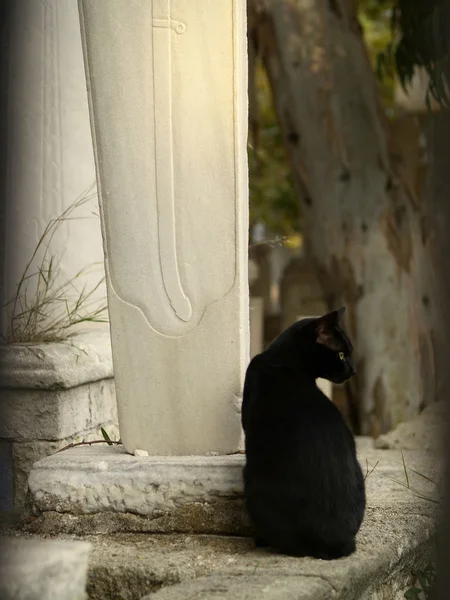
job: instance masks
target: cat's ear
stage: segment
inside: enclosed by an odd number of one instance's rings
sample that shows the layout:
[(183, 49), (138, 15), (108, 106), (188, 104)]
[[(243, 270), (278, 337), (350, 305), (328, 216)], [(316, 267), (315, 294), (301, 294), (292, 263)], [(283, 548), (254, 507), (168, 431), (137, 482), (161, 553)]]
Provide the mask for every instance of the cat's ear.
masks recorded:
[(345, 306), (344, 306), (332, 312), (338, 313), (337, 314), (337, 323), (338, 325), (341, 321), (346, 309), (345, 310)]
[(332, 347), (334, 338), (333, 329), (339, 324), (343, 314), (345, 311), (345, 307), (341, 307), (341, 308), (333, 311), (319, 318), (316, 322), (316, 342)]

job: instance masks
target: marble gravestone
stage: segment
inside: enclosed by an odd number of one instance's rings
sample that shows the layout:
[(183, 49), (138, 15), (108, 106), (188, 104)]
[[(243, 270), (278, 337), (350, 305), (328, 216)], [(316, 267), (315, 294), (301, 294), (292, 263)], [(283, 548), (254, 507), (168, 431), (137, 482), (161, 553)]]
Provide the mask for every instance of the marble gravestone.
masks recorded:
[(240, 400), (249, 351), (249, 317), (247, 262), (248, 208), (246, 143), (247, 135), (247, 80), (246, 5), (239, 0), (79, 0), (79, 6), (99, 190), (113, 350), (121, 438), (127, 451), (145, 450), (152, 455), (176, 455), (236, 452), (240, 437)]

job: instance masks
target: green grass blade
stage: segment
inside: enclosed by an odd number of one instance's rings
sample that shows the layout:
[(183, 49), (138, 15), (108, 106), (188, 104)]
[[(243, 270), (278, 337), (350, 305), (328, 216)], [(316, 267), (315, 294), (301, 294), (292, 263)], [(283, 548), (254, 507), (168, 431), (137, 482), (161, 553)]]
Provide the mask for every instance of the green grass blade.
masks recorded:
[(101, 428), (101, 432), (103, 437), (108, 444), (109, 445), (113, 445), (109, 436), (105, 429), (102, 426)]

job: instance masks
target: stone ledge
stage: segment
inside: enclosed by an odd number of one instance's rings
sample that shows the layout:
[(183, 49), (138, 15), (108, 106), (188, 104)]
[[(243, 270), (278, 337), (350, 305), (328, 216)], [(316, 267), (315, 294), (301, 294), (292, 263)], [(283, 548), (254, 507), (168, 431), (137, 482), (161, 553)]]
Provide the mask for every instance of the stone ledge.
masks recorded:
[[(245, 458), (241, 455), (205, 457), (135, 457), (127, 454), (121, 447), (96, 447), (75, 448), (43, 459), (33, 465), (29, 481), (29, 499), (37, 519), (29, 526), (30, 530), (47, 532), (58, 531), (74, 533), (98, 529), (106, 533), (134, 531), (157, 532), (182, 532), (248, 534), (249, 527), (243, 506), (242, 468)], [(371, 507), (397, 506), (407, 510), (418, 507), (418, 499), (411, 490), (406, 489), (392, 479), (405, 480), (400, 451), (376, 450), (368, 446), (367, 439), (359, 439), (358, 443), (360, 460), (364, 470), (379, 461), (377, 470), (370, 474), (366, 483)], [(404, 451), (407, 466), (430, 477), (437, 477), (439, 466), (435, 455), (414, 451)], [(436, 499), (436, 486), (410, 472), (410, 483), (421, 495)], [(431, 501), (420, 507), (429, 512), (435, 507)]]
[[(34, 463), (47, 456), (54, 454), (67, 445), (85, 441), (102, 439), (102, 435), (100, 425), (98, 424), (86, 430), (71, 436), (52, 441), (41, 440), (23, 441), (0, 440), (0, 449), (9, 443), (12, 453), (2, 464), (0, 471), (0, 482), (3, 483), (1, 477), (3, 468), (12, 474), (13, 492), (8, 485), (10, 505), (12, 502), (16, 509), (21, 509), (24, 505), (28, 484), (28, 480), (29, 474)], [(119, 440), (119, 434), (118, 426), (116, 424), (117, 418), (114, 412), (115, 418), (111, 421), (104, 421), (100, 424), (106, 429), (112, 440)], [(0, 510), (7, 503), (0, 501)]]
[(0, 379), (2, 388), (51, 389), (67, 389), (87, 383), (113, 377), (113, 369), (109, 327), (98, 327), (70, 340), (70, 342), (56, 343), (20, 344), (0, 345)]
[(66, 600), (81, 600), (86, 597), (85, 593), (87, 578), (89, 554), (91, 550), (91, 544), (79, 541), (39, 540), (15, 539), (4, 537), (0, 539), (1, 558), (0, 567), (0, 597), (4, 600), (27, 600), (31, 599), (50, 600), (60, 598)]
[(82, 527), (94, 527), (96, 531), (118, 531), (142, 531), (151, 532), (174, 531), (195, 531), (205, 533), (238, 533), (248, 529), (243, 508), (242, 493), (242, 455), (223, 456), (137, 457), (127, 454), (122, 447), (78, 447), (43, 459), (34, 464), (29, 480), (29, 491), (35, 512), (44, 513), (38, 523), (45, 523), (45, 530), (77, 531), (77, 522), (83, 523)]
[[(415, 582), (412, 573), (427, 566), (433, 554), (433, 543), (424, 533), (424, 523), (419, 523), (418, 534), (421, 542), (409, 548), (404, 548), (395, 556), (395, 535), (390, 539), (387, 545), (384, 539), (380, 540), (372, 530), (372, 547), (365, 551), (358, 551), (350, 557), (330, 562), (306, 558), (298, 559), (274, 555), (266, 551), (249, 551), (247, 555), (241, 556), (230, 565), (214, 570), (210, 574), (194, 578), (187, 578), (177, 584), (168, 584), (158, 591), (146, 595), (140, 600), (184, 600), (188, 598), (204, 598), (210, 600), (307, 600), (397, 600), (404, 598), (404, 592)], [(414, 538), (409, 537), (402, 540), (412, 543)]]
[(122, 447), (111, 447), (106, 445), (74, 448), (43, 459), (34, 464), (30, 475), (29, 486), (37, 508), (42, 511), (53, 510), (75, 514), (90, 514), (104, 511), (125, 512), (146, 516), (160, 516), (160, 511), (164, 512), (190, 502), (208, 502), (212, 500), (241, 497), (243, 455), (220, 456), (136, 457), (127, 453)]
[[(132, 457), (119, 448), (99, 447), (73, 449), (42, 460), (34, 465), (30, 481), (30, 500), (34, 503), (35, 517), (28, 520), (19, 535), (69, 535), (90, 541), (94, 547), (90, 563), (88, 588), (90, 600), (133, 600), (150, 593), (148, 600), (181, 600), (196, 596), (213, 600), (296, 600), (300, 597), (305, 600), (398, 600), (413, 582), (412, 572), (425, 567), (432, 557), (437, 516), (436, 499), (436, 486), (411, 472), (410, 484), (421, 497), (394, 480), (405, 482), (401, 453), (396, 450), (376, 450), (368, 438), (359, 438), (357, 442), (360, 461), (365, 472), (378, 462), (378, 468), (367, 476), (367, 512), (357, 539), (357, 552), (351, 556), (333, 562), (283, 556), (266, 549), (255, 549), (251, 538), (235, 535), (250, 532), (243, 508), (241, 469), (245, 460), (242, 455), (207, 457)], [(407, 466), (439, 481), (441, 466), (435, 454), (416, 451), (403, 451)], [(232, 533), (233, 537), (187, 535), (173, 532)], [(163, 532), (165, 534), (135, 535), (130, 532)]]
[[(88, 588), (90, 600), (135, 600), (153, 591), (155, 600), (184, 600), (188, 598), (204, 598), (210, 600), (292, 600), (328, 600), (332, 598), (342, 600), (400, 600), (405, 590), (413, 583), (412, 572), (425, 567), (433, 555), (433, 537), (436, 520), (422, 500), (398, 507), (387, 498), (383, 506), (372, 507), (372, 494), (370, 494), (368, 511), (357, 539), (357, 552), (350, 557), (334, 561), (323, 561), (305, 557), (299, 559), (280, 555), (265, 549), (255, 549), (251, 538), (208, 535), (162, 534), (145, 535), (125, 534), (106, 535), (90, 534), (80, 538), (91, 542), (93, 549), (89, 565)], [(30, 537), (29, 533), (18, 533)]]
[(103, 425), (114, 440), (117, 427), (117, 406), (112, 364), (109, 330), (105, 325), (92, 327), (67, 343), (53, 343), (26, 345), (0, 345), (0, 453), (2, 457), (0, 472), (0, 482), (2, 489), (0, 496), (0, 512), (22, 509), (29, 471), (33, 463), (70, 443), (101, 437), (99, 428)]
[(117, 412), (115, 386), (114, 378), (104, 379), (64, 390), (10, 389), (2, 389), (0, 393), (1, 403), (0, 438), (13, 439), (17, 441), (34, 441), (38, 440), (55, 441), (88, 431), (106, 422), (117, 423)]

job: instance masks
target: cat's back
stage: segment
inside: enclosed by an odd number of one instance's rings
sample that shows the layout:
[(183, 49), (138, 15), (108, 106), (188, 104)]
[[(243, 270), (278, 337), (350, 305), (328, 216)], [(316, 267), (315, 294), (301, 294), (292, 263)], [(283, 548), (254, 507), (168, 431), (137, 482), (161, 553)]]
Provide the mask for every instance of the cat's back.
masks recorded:
[(243, 406), (244, 422), (248, 421), (253, 413), (257, 413), (258, 421), (261, 422), (265, 417), (270, 419), (275, 417), (288, 422), (296, 415), (305, 419), (305, 424), (319, 420), (322, 424), (326, 422), (340, 424), (342, 420), (340, 412), (336, 407), (323, 393), (317, 386), (314, 378), (304, 373), (300, 370), (276, 361), (271, 356), (261, 353), (253, 358), (247, 370), (244, 388)]
[[(329, 461), (345, 465), (355, 457), (355, 446), (354, 439), (339, 410), (333, 403), (317, 386), (314, 379), (297, 370), (278, 364), (262, 353), (254, 358), (248, 368), (244, 390), (242, 413), (242, 422), (246, 437), (246, 445), (247, 459), (251, 462), (265, 462), (269, 454), (273, 453), (273, 447), (277, 448), (276, 455), (272, 455), (271, 462), (276, 458), (282, 463), (288, 455), (290, 463), (299, 461), (305, 465), (316, 464)], [(328, 470), (328, 466), (324, 463), (323, 468)]]

